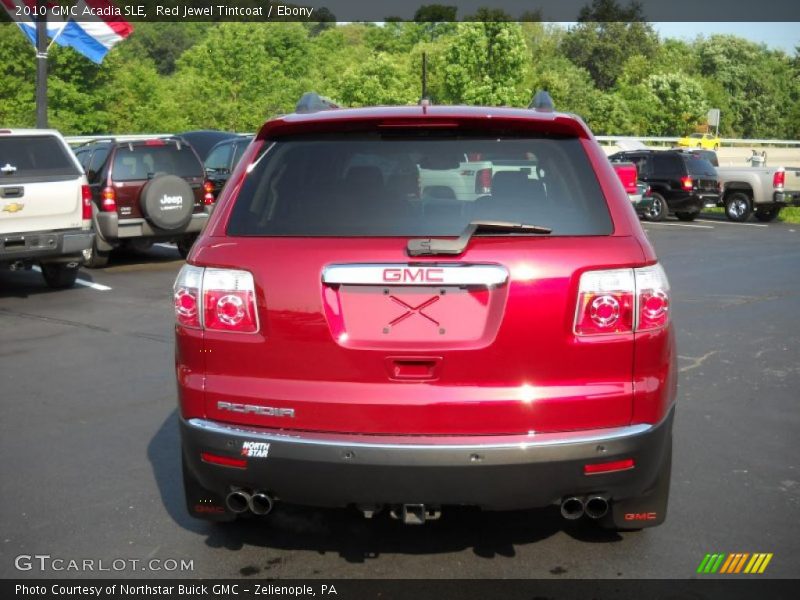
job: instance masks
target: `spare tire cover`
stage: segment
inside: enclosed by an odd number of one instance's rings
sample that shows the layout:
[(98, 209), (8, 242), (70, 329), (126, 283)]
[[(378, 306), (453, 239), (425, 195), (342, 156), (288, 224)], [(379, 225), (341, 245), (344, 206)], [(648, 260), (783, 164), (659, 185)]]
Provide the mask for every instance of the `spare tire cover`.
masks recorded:
[(195, 200), (193, 191), (190, 185), (183, 179), (174, 175), (157, 175), (144, 186), (141, 193), (141, 207), (145, 216), (154, 227), (167, 230), (176, 230), (185, 227), (189, 222), (193, 213)]

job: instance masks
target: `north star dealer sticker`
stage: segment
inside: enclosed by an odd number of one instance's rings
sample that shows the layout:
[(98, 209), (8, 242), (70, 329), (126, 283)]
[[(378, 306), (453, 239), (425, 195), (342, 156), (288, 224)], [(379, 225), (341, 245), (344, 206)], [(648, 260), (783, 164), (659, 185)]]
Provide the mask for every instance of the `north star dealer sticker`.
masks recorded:
[(241, 455), (253, 458), (266, 458), (268, 455), (270, 443), (245, 441), (242, 446)]

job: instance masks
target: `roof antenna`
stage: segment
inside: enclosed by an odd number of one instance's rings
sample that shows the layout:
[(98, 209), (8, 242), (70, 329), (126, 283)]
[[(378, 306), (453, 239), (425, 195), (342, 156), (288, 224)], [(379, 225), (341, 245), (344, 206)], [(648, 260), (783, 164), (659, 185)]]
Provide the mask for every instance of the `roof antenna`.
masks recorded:
[(321, 96), (314, 92), (306, 92), (301, 97), (297, 103), (295, 110), (296, 113), (311, 113), (326, 110), (337, 109), (341, 107), (329, 99)]
[(548, 92), (544, 90), (539, 90), (527, 108), (532, 109), (542, 112), (554, 112), (554, 104), (552, 98)]

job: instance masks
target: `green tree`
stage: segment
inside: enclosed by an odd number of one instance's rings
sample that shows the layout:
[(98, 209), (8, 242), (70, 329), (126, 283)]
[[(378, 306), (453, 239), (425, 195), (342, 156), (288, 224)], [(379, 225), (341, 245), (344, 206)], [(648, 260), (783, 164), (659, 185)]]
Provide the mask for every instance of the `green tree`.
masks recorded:
[(581, 10), (577, 25), (571, 28), (564, 37), (561, 49), (565, 56), (578, 66), (587, 69), (599, 90), (607, 90), (613, 87), (621, 73), (626, 59), (631, 56), (640, 55), (650, 59), (654, 57), (658, 48), (658, 37), (651, 25), (645, 22), (639, 5), (632, 3), (626, 8), (621, 7), (613, 0), (593, 0), (592, 4)]
[(446, 101), (454, 103), (479, 104), (494, 106), (501, 105), (521, 105), (529, 99), (530, 91), (522, 89), (527, 51), (519, 23), (497, 22), (472, 22), (459, 24), (448, 50), (444, 78), (444, 92)]
[(651, 125), (650, 134), (667, 136), (676, 135), (682, 135), (692, 132), (695, 128), (705, 117), (708, 107), (703, 89), (698, 81), (682, 73), (652, 74), (643, 85), (651, 94), (655, 101), (649, 111), (649, 118)]
[(366, 61), (345, 71), (342, 77), (337, 98), (348, 106), (391, 105), (413, 104), (418, 98), (419, 93), (413, 86), (407, 65), (403, 64), (398, 58), (392, 57), (384, 53), (380, 53), (371, 57)]

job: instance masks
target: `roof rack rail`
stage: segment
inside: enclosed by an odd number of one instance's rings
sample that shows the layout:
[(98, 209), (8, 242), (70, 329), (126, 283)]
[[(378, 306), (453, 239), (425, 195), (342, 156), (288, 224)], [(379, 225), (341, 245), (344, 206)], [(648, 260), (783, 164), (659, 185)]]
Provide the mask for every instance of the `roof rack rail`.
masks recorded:
[(311, 113), (325, 110), (329, 110), (341, 108), (341, 107), (331, 100), (314, 92), (307, 92), (302, 95), (297, 104), (295, 110), (296, 113)]
[(548, 92), (544, 90), (541, 90), (536, 93), (528, 107), (529, 109), (533, 109), (542, 112), (554, 112), (554, 104), (552, 98)]

